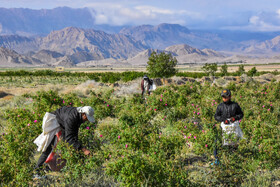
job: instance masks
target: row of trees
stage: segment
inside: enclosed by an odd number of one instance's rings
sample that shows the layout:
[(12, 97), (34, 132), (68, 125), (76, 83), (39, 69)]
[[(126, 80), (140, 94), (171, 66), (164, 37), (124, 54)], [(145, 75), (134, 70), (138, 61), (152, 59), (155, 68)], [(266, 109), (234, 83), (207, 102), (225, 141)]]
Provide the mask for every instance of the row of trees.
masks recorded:
[[(205, 72), (209, 75), (213, 75), (214, 76), (218, 69), (218, 67), (217, 63), (214, 63), (210, 64), (206, 63), (202, 68), (204, 72)], [(225, 62), (224, 65), (222, 65), (220, 70), (221, 74), (221, 76), (225, 76), (228, 75), (228, 66)], [(238, 66), (238, 70), (236, 71), (237, 75), (241, 75), (245, 73), (244, 64), (243, 66), (242, 64)], [(248, 76), (252, 76), (256, 75), (257, 71), (256, 67), (254, 67), (247, 72)]]
[[(179, 70), (175, 69), (176, 66), (178, 62), (176, 58), (174, 57), (169, 53), (168, 54), (164, 52), (158, 53), (154, 52), (150, 55), (148, 63), (147, 70), (152, 77), (170, 77), (175, 75), (178, 71)], [(202, 68), (203, 71), (209, 75), (210, 75), (214, 76), (218, 69), (218, 67), (217, 63), (212, 63), (210, 64), (206, 63)], [(228, 66), (225, 62), (224, 65), (222, 65), (220, 70), (221, 74), (219, 75), (223, 76), (228, 75)], [(238, 74), (236, 75), (241, 75), (245, 73), (244, 65), (240, 64), (236, 73)], [(252, 76), (256, 75), (257, 71), (256, 67), (253, 67), (252, 69), (247, 72), (248, 76)]]

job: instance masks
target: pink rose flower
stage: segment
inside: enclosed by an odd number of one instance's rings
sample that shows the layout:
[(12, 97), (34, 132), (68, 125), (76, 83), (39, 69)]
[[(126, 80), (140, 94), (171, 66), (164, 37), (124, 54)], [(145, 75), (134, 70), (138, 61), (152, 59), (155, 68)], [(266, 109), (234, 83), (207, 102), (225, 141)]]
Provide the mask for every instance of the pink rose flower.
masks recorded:
[(34, 123), (37, 123), (37, 120), (34, 120)]

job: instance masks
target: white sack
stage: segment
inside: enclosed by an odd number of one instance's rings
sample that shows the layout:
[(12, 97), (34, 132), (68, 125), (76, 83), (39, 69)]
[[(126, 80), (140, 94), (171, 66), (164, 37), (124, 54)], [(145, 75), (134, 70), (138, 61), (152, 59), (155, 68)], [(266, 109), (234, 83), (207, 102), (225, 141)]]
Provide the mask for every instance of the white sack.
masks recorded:
[[(243, 133), (239, 125), (239, 122), (237, 121), (233, 122), (235, 123), (226, 124), (223, 122), (221, 123), (221, 127), (223, 131), (223, 145), (234, 145), (238, 143), (238, 140), (243, 138)], [(231, 140), (228, 136), (231, 136), (236, 137)]]
[(53, 114), (47, 112), (44, 117), (43, 119), (42, 130), (43, 128), (43, 133), (40, 134), (34, 141), (34, 142), (38, 147), (37, 151), (42, 151), (42, 152), (46, 151), (47, 148), (51, 142), (54, 136), (60, 131), (60, 127), (56, 119), (56, 116)]

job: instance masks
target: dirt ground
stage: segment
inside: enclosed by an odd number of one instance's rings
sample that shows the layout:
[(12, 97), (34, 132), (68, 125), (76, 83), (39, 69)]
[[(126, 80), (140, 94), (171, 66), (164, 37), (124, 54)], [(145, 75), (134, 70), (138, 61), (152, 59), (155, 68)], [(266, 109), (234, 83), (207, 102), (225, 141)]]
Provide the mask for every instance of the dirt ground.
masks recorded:
[[(19, 96), (28, 93), (34, 93), (40, 90), (44, 90), (46, 91), (51, 89), (54, 90), (58, 90), (60, 94), (61, 93), (68, 93), (76, 89), (77, 91), (77, 85), (54, 85), (50, 84), (46, 85), (37, 85), (33, 87), (5, 87), (0, 85), (0, 101), (12, 99), (15, 96)], [(145, 68), (143, 67), (111, 68), (107, 67), (109, 68), (76, 68), (66, 68), (65, 71), (78, 72), (107, 72), (109, 71), (114, 72), (135, 71), (145, 71)], [(253, 65), (245, 65), (244, 67), (246, 72), (254, 67), (256, 67), (257, 71), (280, 71), (280, 64), (272, 64), (262, 65), (257, 64)], [(184, 72), (190, 71), (195, 72), (202, 72), (201, 70), (201, 66), (197, 66), (179, 65), (178, 67), (179, 71)], [(228, 72), (235, 72), (239, 69), (238, 65), (233, 65), (235, 66), (229, 66), (228, 68)], [(0, 70), (1, 71), (3, 71), (3, 69)]]
[(30, 88), (14, 87), (4, 87), (0, 86), (0, 101), (3, 100), (9, 100), (13, 98), (15, 96), (20, 96), (27, 93), (36, 93), (37, 91), (44, 90), (46, 91), (51, 89), (53, 90), (57, 90), (61, 93), (68, 93), (72, 90), (75, 89), (76, 85), (38, 85), (35, 87)]

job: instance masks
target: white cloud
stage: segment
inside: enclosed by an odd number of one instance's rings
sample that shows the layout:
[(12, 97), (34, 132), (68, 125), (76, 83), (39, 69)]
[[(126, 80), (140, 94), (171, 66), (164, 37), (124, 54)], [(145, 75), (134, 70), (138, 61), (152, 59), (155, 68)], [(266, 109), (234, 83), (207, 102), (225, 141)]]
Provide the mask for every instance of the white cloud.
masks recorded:
[(280, 9), (274, 12), (260, 12), (253, 15), (249, 16), (248, 21), (248, 23), (244, 25), (236, 25), (224, 27), (222, 28), (226, 29), (237, 30), (256, 31), (280, 31)]
[(261, 19), (257, 16), (253, 16), (249, 19), (249, 23), (254, 24), (252, 25), (256, 25), (259, 24), (260, 20)]
[(279, 8), (276, 12), (280, 18), (280, 10)]
[(166, 9), (163, 9), (151, 6), (136, 6), (135, 9), (146, 14), (147, 15), (154, 13), (155, 14), (161, 14), (170, 15), (174, 14), (174, 11)]
[(190, 20), (199, 18), (201, 15), (195, 12), (189, 12), (185, 10), (177, 10), (167, 9), (151, 6), (142, 5), (140, 6), (131, 6), (124, 4), (117, 3), (117, 4), (107, 3), (90, 3), (85, 6), (92, 8), (93, 15), (97, 24), (123, 25), (130, 24), (138, 25), (141, 24), (157, 24), (165, 22), (166, 23), (174, 23), (186, 25), (186, 19)]

